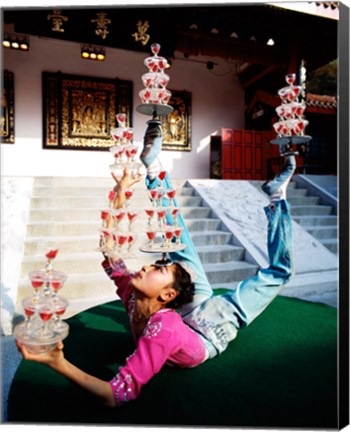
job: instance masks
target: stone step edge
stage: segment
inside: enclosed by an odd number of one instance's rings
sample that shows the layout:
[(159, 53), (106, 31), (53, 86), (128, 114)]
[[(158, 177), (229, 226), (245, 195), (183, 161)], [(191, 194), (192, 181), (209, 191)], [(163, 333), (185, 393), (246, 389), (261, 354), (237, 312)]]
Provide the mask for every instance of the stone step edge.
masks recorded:
[[(75, 221), (76, 220), (70, 221), (52, 221), (48, 220), (40, 221), (30, 221), (27, 223), (27, 227), (35, 227), (55, 225), (60, 226), (83, 225), (89, 225), (93, 226), (98, 224), (101, 225), (99, 217), (97, 220)], [(209, 217), (207, 218), (185, 218), (186, 222), (190, 223), (194, 221), (203, 222), (212, 221), (217, 222), (221, 222), (220, 218), (214, 217)], [(145, 215), (139, 219), (147, 221), (147, 216)]]

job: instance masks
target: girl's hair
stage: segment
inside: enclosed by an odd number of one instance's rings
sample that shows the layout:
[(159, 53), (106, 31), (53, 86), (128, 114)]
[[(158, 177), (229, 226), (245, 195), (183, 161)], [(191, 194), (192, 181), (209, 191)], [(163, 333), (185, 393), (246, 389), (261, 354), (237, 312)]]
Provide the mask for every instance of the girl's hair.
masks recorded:
[(191, 279), (191, 275), (177, 262), (174, 262), (175, 267), (174, 274), (174, 282), (172, 287), (179, 292), (178, 296), (173, 300), (166, 306), (170, 308), (176, 309), (183, 305), (192, 301), (193, 299), (195, 288), (194, 284)]

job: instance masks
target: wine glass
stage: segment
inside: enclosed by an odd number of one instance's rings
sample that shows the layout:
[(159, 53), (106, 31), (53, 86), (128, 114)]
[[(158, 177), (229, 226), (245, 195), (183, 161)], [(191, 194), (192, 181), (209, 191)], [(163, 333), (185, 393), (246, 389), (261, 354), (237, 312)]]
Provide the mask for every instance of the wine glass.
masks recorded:
[(157, 43), (153, 43), (151, 46), (151, 50), (155, 57), (156, 56), (157, 56), (160, 51), (161, 45)]
[(122, 137), (122, 128), (118, 127), (119, 128), (114, 128), (111, 130), (111, 134), (116, 143), (120, 143), (120, 141)]
[(152, 189), (148, 191), (148, 193), (152, 204), (155, 208), (157, 205), (157, 198), (158, 194), (156, 189)]
[(134, 243), (136, 239), (136, 237), (135, 233), (130, 231), (127, 235), (127, 250), (129, 254), (131, 251), (132, 246)]
[(123, 233), (117, 233), (116, 237), (117, 239), (117, 252), (120, 254), (124, 245), (127, 241), (128, 237), (127, 234)]
[(116, 228), (118, 231), (120, 224), (125, 217), (126, 215), (126, 211), (123, 209), (116, 209), (113, 214), (113, 218), (116, 222)]
[(146, 213), (148, 219), (147, 223), (149, 227), (151, 226), (152, 218), (153, 218), (155, 214), (155, 210), (153, 209), (145, 209), (145, 213)]
[(181, 243), (180, 239), (182, 230), (183, 230), (183, 227), (176, 227), (174, 231), (174, 233), (176, 240), (176, 244), (180, 244)]
[(133, 189), (129, 188), (130, 189), (126, 189), (124, 193), (125, 198), (124, 205), (126, 207), (130, 206), (129, 205), (129, 202), (133, 195)]
[(166, 191), (166, 194), (168, 198), (170, 201), (170, 205), (174, 206), (175, 205), (174, 202), (175, 197), (176, 193), (176, 190), (174, 189), (170, 189)]
[(162, 199), (166, 192), (167, 191), (163, 188), (158, 188), (156, 189), (157, 193), (157, 206), (161, 206), (162, 204)]
[(118, 113), (116, 116), (117, 121), (120, 128), (125, 127), (126, 121), (126, 114), (124, 113)]
[(165, 247), (170, 248), (171, 246), (171, 240), (173, 239), (175, 232), (175, 228), (173, 227), (166, 227), (165, 232), (164, 230), (165, 242)]
[(55, 319), (54, 328), (57, 332), (58, 331), (64, 330), (66, 326), (63, 324), (62, 320), (62, 316), (65, 312), (69, 304), (68, 300), (62, 297), (57, 296), (55, 300), (54, 301), (54, 312), (56, 320)]
[(102, 226), (105, 227), (107, 226), (107, 222), (110, 214), (110, 209), (104, 209), (106, 210), (101, 210), (100, 215), (102, 222)]
[(149, 241), (148, 242), (148, 247), (151, 248), (154, 246), (154, 240), (156, 236), (157, 232), (157, 231), (153, 229), (150, 229), (146, 231), (146, 235), (147, 235)]
[(114, 202), (116, 198), (117, 194), (117, 193), (113, 188), (108, 194), (108, 199), (109, 205), (112, 209), (113, 208)]
[(40, 317), (42, 321), (42, 326), (40, 330), (39, 328), (39, 336), (45, 338), (49, 338), (53, 336), (53, 332), (50, 328), (49, 326), (49, 322), (51, 319), (55, 311), (55, 309), (53, 305), (50, 301), (45, 301), (40, 304), (38, 311)]
[(296, 78), (296, 74), (294, 73), (290, 73), (285, 76), (285, 81), (286, 79), (287, 84), (292, 85), (294, 84)]
[(177, 208), (173, 208), (171, 211), (171, 215), (173, 218), (174, 222), (174, 226), (177, 226), (178, 224), (178, 219), (179, 209)]
[(47, 280), (47, 274), (43, 271), (39, 271), (33, 271), (29, 273), (29, 277), (34, 291), (35, 296), (38, 297), (38, 294), (40, 289), (44, 284)]
[(162, 183), (164, 179), (166, 176), (166, 172), (167, 171), (163, 170), (159, 172), (158, 177), (159, 182), (158, 180), (159, 187), (160, 186), (162, 186)]
[(62, 288), (68, 276), (64, 273), (59, 271), (53, 270), (49, 276), (52, 290), (53, 291), (53, 295), (56, 296), (58, 291)]
[(138, 212), (135, 210), (129, 210), (127, 213), (127, 217), (129, 221), (129, 228), (130, 230), (133, 222), (134, 222), (138, 215)]
[(157, 215), (159, 227), (161, 228), (165, 225), (165, 221), (166, 211), (164, 208), (160, 208), (158, 209), (157, 210)]
[(25, 326), (26, 332), (30, 330), (32, 326), (32, 318), (36, 311), (37, 303), (37, 298), (32, 296), (28, 296), (30, 297), (25, 297), (22, 301), (22, 306), (24, 311), (25, 317)]

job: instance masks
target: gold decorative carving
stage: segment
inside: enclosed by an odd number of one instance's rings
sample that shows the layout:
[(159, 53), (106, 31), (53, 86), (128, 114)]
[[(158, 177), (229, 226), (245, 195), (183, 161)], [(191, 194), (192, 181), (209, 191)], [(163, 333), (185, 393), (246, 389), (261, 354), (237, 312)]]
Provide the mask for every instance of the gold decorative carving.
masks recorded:
[(101, 36), (102, 39), (106, 39), (106, 38), (109, 33), (108, 28), (107, 26), (113, 22), (109, 19), (105, 17), (108, 15), (104, 12), (100, 12), (96, 14), (98, 18), (96, 19), (92, 19), (91, 22), (93, 23), (97, 23), (97, 27), (95, 31), (96, 36)]
[(132, 35), (134, 38), (136, 42), (140, 42), (145, 46), (148, 42), (150, 38), (150, 36), (147, 32), (149, 28), (149, 24), (146, 20), (143, 24), (141, 20), (140, 19), (137, 23), (137, 32), (133, 33)]
[(173, 112), (164, 117), (162, 122), (163, 140), (162, 149), (165, 150), (191, 151), (191, 92), (183, 91), (170, 90), (172, 94), (169, 105), (173, 107)]
[(49, 14), (47, 17), (48, 20), (52, 20), (53, 28), (52, 26), (52, 31), (57, 32), (62, 32), (66, 31), (62, 28), (63, 22), (64, 21), (68, 21), (68, 17), (61, 14), (61, 10), (59, 9), (54, 9), (53, 12), (53, 14)]
[(3, 75), (3, 83), (1, 101), (1, 116), (0, 123), (1, 143), (9, 143), (11, 144), (15, 142), (14, 133), (14, 75), (11, 71), (4, 70)]
[(127, 113), (127, 125), (131, 124), (131, 111), (132, 83), (128, 81), (94, 78), (44, 72), (43, 76), (44, 88), (44, 94), (45, 148), (88, 149), (102, 150), (107, 149), (115, 143), (111, 135), (111, 129), (116, 127), (116, 113), (121, 112)]

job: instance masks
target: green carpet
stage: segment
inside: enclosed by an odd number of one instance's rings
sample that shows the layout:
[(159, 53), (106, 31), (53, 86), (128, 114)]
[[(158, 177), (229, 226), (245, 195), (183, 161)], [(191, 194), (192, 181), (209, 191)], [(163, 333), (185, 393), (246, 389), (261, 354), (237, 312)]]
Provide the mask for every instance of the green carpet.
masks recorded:
[[(337, 428), (337, 310), (327, 306), (279, 296), (249, 327), (241, 331), (236, 339), (222, 355), (193, 369), (179, 369), (166, 367), (144, 387), (138, 399), (114, 410), (102, 408), (79, 388), (47, 367), (33, 362), (22, 361), (15, 375), (9, 395), (8, 412), (10, 422), (29, 423), (153, 425), (158, 426), (181, 426), (301, 428)], [(67, 358), (85, 371), (107, 380), (111, 379), (124, 360), (133, 350), (133, 343), (128, 328), (128, 318), (119, 300), (83, 312), (67, 320), (71, 328), (70, 335), (65, 341), (65, 353)]]

